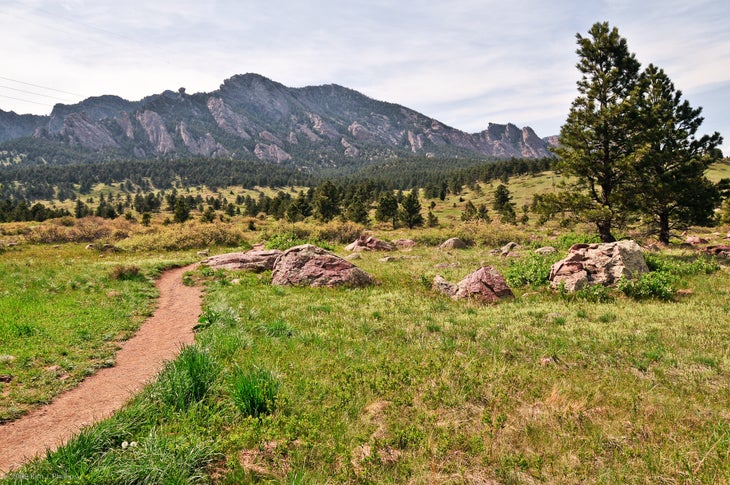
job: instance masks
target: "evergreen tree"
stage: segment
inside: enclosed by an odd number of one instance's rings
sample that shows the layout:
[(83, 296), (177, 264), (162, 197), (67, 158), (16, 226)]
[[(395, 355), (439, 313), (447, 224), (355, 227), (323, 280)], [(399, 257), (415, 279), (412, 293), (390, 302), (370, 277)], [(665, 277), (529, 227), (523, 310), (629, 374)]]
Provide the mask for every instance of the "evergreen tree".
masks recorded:
[(469, 222), (475, 218), (477, 214), (477, 209), (474, 205), (471, 200), (467, 201), (463, 210), (461, 214), (461, 220), (465, 222)]
[(375, 216), (377, 220), (382, 222), (391, 221), (394, 229), (396, 228), (398, 219), (398, 202), (394, 194), (390, 192), (385, 192), (380, 196)]
[(583, 218), (595, 223), (602, 242), (611, 242), (615, 240), (611, 230), (620, 219), (621, 206), (627, 194), (626, 190), (630, 168), (632, 139), (638, 129), (633, 116), (631, 103), (626, 103), (638, 80), (640, 64), (628, 49), (626, 40), (620, 36), (616, 28), (611, 29), (607, 22), (594, 24), (589, 31), (589, 38), (577, 34), (579, 61), (577, 66), (583, 77), (577, 82), (579, 95), (573, 102), (566, 122), (561, 128), (558, 148), (554, 151), (561, 157), (557, 167), (567, 174), (576, 177), (578, 190), (586, 189), (592, 201), (590, 209), (581, 211)]
[(365, 225), (369, 225), (369, 218), (368, 209), (358, 194), (352, 200), (346, 209), (345, 216), (348, 220)]
[(634, 92), (639, 122), (643, 128), (636, 138), (632, 193), (638, 196), (632, 200), (634, 209), (651, 217), (658, 230), (659, 240), (665, 244), (669, 243), (671, 229), (674, 225), (711, 224), (715, 208), (719, 201), (719, 191), (704, 175), (708, 167), (720, 158), (721, 154), (715, 149), (723, 140), (717, 132), (711, 136), (705, 135), (698, 139), (695, 135), (703, 120), (700, 108), (695, 109), (690, 106), (662, 69), (649, 65), (643, 73)]
[(491, 218), (489, 215), (488, 210), (486, 204), (482, 203), (477, 207), (476, 216), (477, 220), (485, 222), (487, 224), (491, 223)]
[(177, 197), (174, 208), (174, 222), (178, 223), (182, 223), (188, 220), (190, 216), (190, 209), (184, 197)]
[(404, 197), (399, 214), (399, 218), (404, 225), (411, 229), (414, 227), (423, 225), (424, 221), (423, 217), (420, 212), (421, 210), (421, 205), (418, 198), (418, 190), (412, 190), (408, 195)]
[(337, 187), (329, 180), (322, 183), (317, 189), (313, 198), (313, 205), (319, 219), (326, 222), (331, 220), (340, 213), (339, 196)]

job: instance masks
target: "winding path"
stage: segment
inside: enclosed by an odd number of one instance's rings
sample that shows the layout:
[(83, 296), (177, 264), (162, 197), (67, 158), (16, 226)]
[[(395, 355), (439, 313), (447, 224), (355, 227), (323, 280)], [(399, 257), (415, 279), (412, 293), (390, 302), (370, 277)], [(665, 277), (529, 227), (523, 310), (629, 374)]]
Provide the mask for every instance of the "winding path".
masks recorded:
[(116, 356), (116, 366), (102, 369), (82, 382), (75, 388), (60, 395), (52, 402), (15, 421), (0, 426), (0, 477), (37, 455), (45, 453), (46, 449), (55, 449), (81, 430), (85, 426), (110, 416), (146, 385), (161, 369), (165, 361), (171, 359), (178, 353), (180, 346), (194, 342), (193, 327), (197, 322), (201, 309), (201, 296), (199, 288), (182, 285), (182, 274), (194, 266), (189, 266), (164, 272), (156, 283), (160, 293), (157, 309), (132, 338), (123, 343)]

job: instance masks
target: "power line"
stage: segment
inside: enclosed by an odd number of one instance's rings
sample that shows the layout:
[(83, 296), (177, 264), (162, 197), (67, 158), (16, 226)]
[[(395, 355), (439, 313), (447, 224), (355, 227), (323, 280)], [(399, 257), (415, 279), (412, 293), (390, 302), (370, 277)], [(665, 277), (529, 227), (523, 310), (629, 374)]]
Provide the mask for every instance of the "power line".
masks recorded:
[(84, 95), (45, 86), (26, 82), (6, 77), (0, 75), (0, 79), (1, 79), (13, 82), (30, 86), (51, 91), (67, 94), (74, 96), (83, 97)]
[(49, 107), (52, 107), (52, 105), (47, 103), (42, 103), (38, 102), (10, 96), (0, 94), (0, 97), (11, 99), (18, 101)]
[(74, 101), (63, 98), (57, 97), (58, 96), (47, 95), (31, 91), (15, 88), (8, 86), (0, 85), (0, 88), (7, 89), (23, 93), (46, 98), (72, 103)]

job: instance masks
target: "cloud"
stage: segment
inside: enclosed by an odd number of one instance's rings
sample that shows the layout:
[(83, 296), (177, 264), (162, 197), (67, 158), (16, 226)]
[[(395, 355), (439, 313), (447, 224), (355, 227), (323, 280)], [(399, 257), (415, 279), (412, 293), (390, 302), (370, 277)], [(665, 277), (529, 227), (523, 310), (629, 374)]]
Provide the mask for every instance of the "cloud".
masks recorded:
[[(606, 20), (617, 27), (644, 66), (651, 62), (663, 67), (694, 106), (693, 97), (713, 90), (708, 100), (721, 99), (730, 77), (730, 32), (725, 25), (730, 9), (726, 0), (702, 0), (697, 2), (649, 0), (639, 3), (628, 0), (604, 0), (600, 2), (517, 0), (398, 1), (382, 0), (341, 2), (334, 0), (212, 0), (204, 3), (188, 0), (125, 1), (97, 0), (5, 0), (0, 7), (0, 29), (15, 42), (5, 45), (1, 76), (85, 95), (115, 94), (132, 99), (184, 85), (190, 92), (215, 90), (228, 76), (254, 71), (290, 86), (335, 83), (358, 90), (376, 99), (403, 104), (465, 131), (482, 131), (488, 122), (539, 125), (539, 134), (556, 134), (576, 92), (575, 32), (585, 33), (594, 22)], [(25, 112), (48, 112), (53, 101), (33, 97), (46, 106), (15, 103), (0, 87), (0, 108)], [(730, 133), (730, 123), (720, 105), (705, 108), (708, 118)]]

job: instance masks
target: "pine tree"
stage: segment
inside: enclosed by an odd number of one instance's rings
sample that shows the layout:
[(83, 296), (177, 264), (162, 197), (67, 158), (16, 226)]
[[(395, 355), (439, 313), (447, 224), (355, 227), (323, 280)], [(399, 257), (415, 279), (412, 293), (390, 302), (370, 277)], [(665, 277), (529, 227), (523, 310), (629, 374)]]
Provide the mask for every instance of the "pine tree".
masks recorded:
[(405, 196), (401, 205), (401, 210), (399, 211), (400, 219), (404, 225), (411, 229), (414, 227), (423, 225), (424, 221), (423, 217), (420, 212), (421, 210), (421, 205), (418, 198), (418, 190), (413, 190), (406, 196)]
[(392, 222), (393, 228), (396, 228), (398, 220), (398, 202), (395, 195), (390, 192), (385, 192), (380, 196), (375, 216), (378, 221), (384, 222), (388, 221)]
[(579, 95), (573, 102), (566, 123), (560, 128), (559, 147), (555, 151), (559, 156), (558, 168), (577, 179), (577, 190), (586, 189), (592, 201), (591, 208), (580, 211), (583, 218), (595, 223), (602, 242), (611, 242), (615, 240), (612, 230), (616, 222), (620, 221), (623, 200), (626, 196), (632, 151), (632, 139), (640, 127), (635, 124), (631, 103), (626, 102), (637, 83), (640, 65), (633, 54), (629, 52), (626, 40), (620, 36), (616, 28), (611, 29), (607, 22), (594, 24), (589, 31), (589, 38), (577, 34), (579, 60), (577, 67), (583, 77), (577, 82)]
[(716, 148), (722, 141), (722, 137), (717, 133), (696, 138), (696, 133), (702, 123), (701, 108), (693, 109), (683, 97), (662, 69), (650, 64), (643, 73), (634, 91), (634, 100), (638, 114), (638, 120), (643, 128), (635, 140), (635, 155), (632, 193), (638, 195), (633, 200), (632, 208), (651, 217), (658, 228), (659, 240), (665, 244), (669, 243), (671, 228), (676, 224), (710, 224), (720, 197), (717, 187), (704, 176), (709, 166), (722, 156)]

